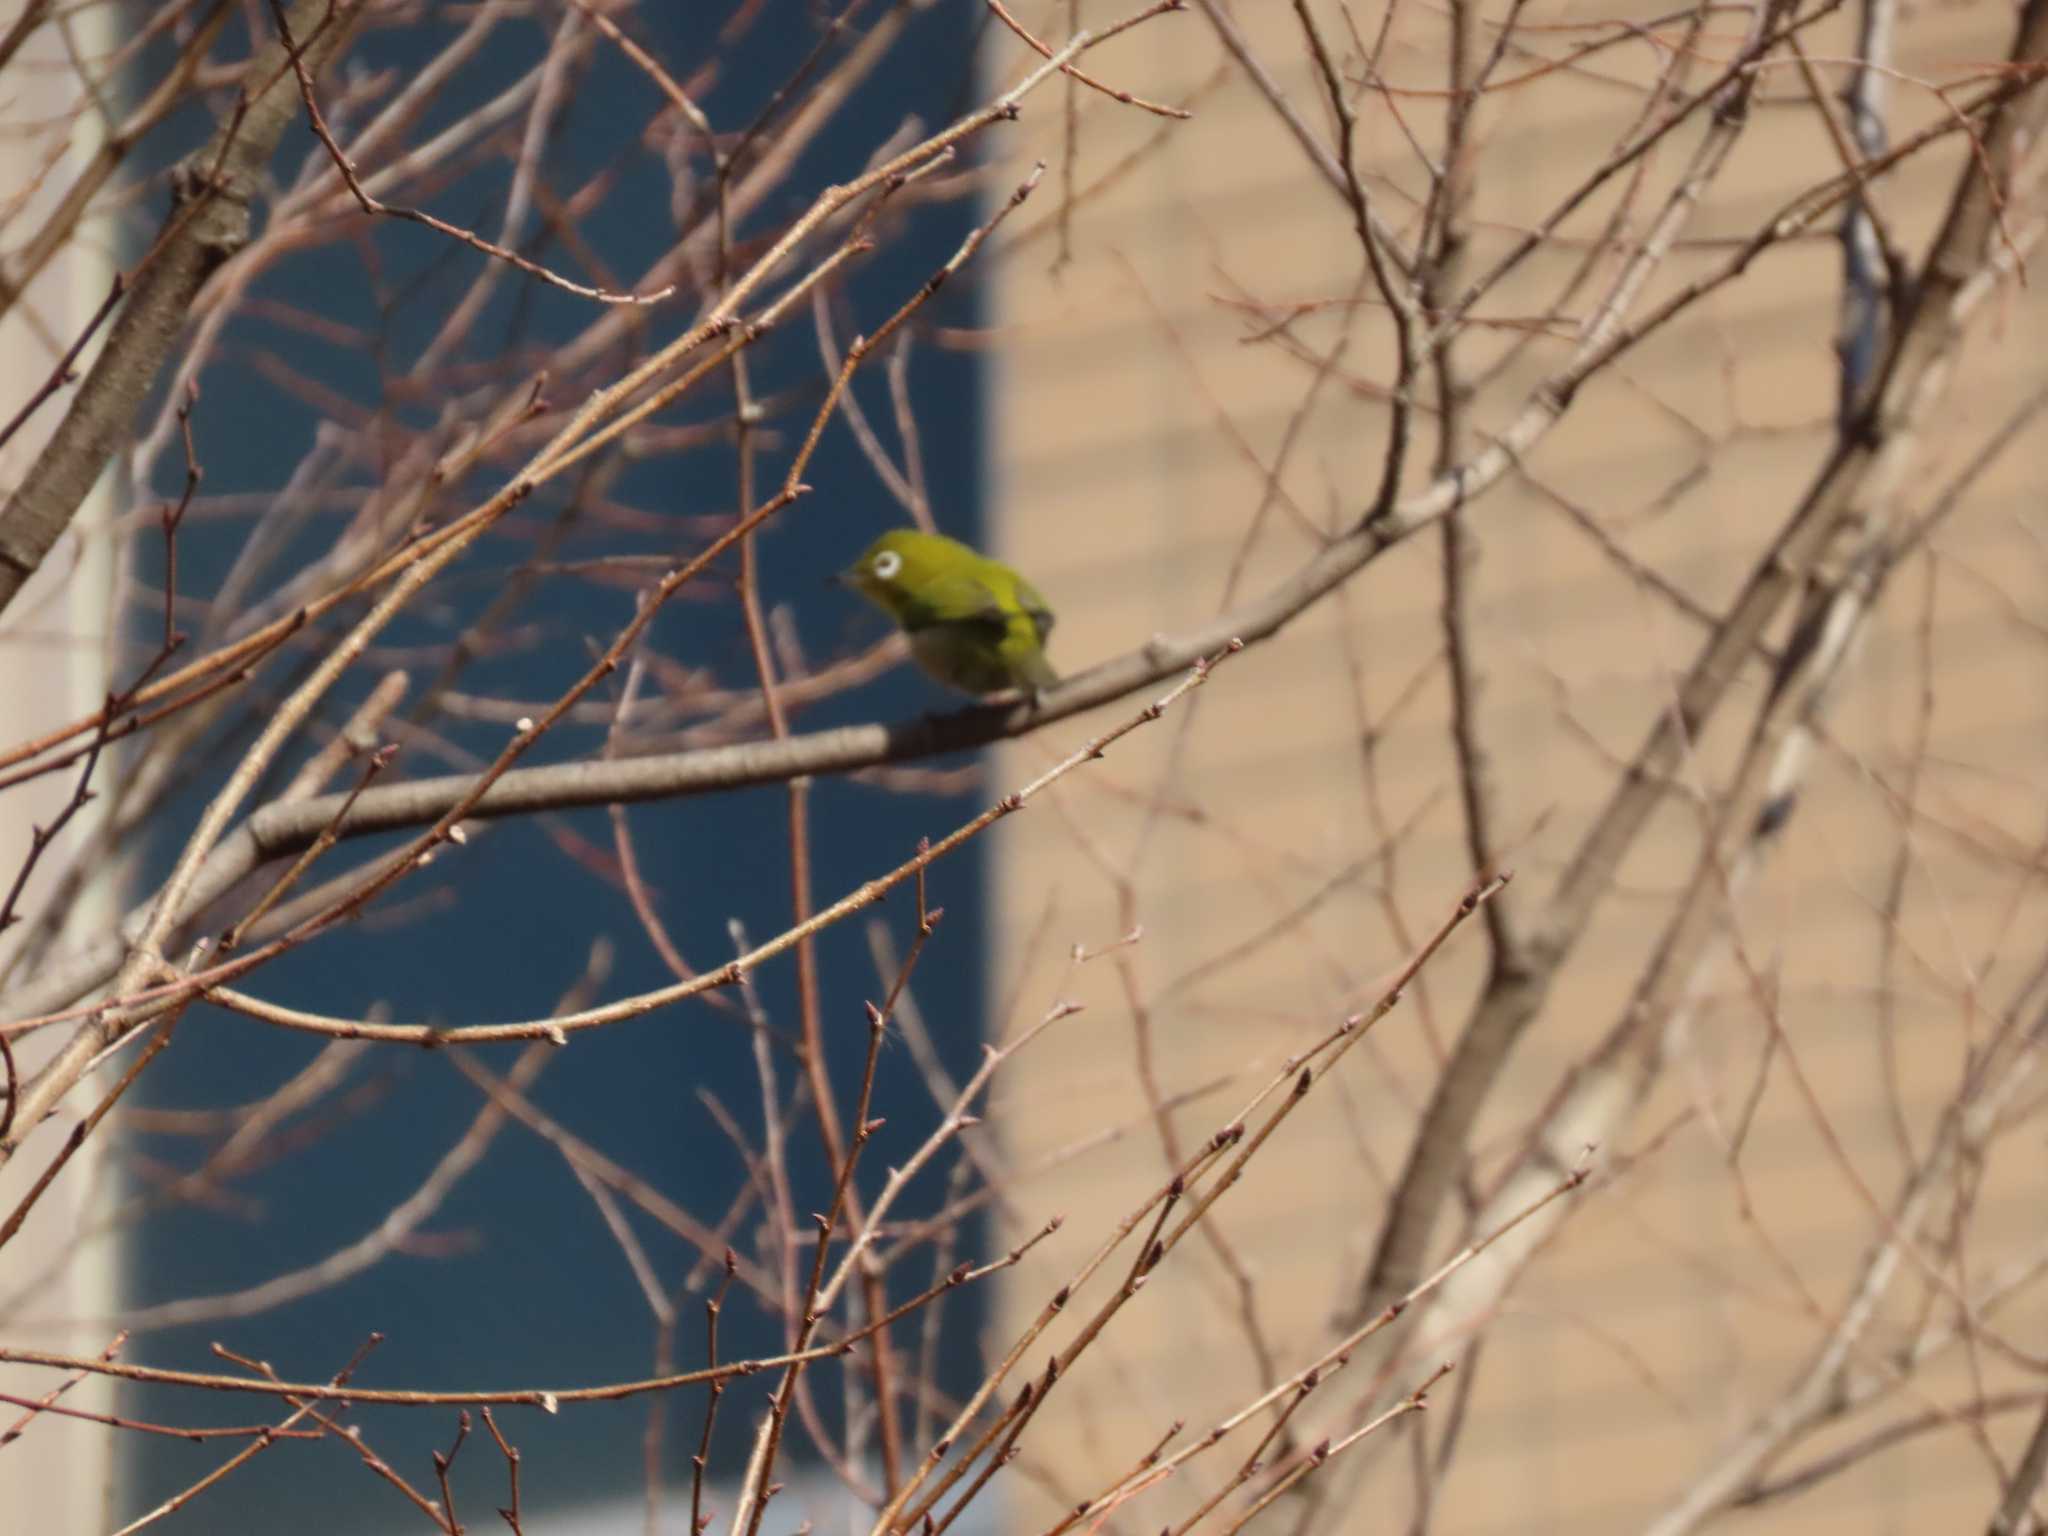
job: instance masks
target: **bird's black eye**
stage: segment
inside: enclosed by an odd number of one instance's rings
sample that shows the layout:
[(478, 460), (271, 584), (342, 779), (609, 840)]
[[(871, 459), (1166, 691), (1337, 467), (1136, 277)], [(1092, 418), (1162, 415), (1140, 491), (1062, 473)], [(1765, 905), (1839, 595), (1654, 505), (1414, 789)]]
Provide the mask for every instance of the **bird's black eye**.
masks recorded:
[(893, 579), (901, 569), (902, 561), (900, 554), (892, 550), (884, 550), (875, 557), (872, 568), (876, 577), (883, 580)]

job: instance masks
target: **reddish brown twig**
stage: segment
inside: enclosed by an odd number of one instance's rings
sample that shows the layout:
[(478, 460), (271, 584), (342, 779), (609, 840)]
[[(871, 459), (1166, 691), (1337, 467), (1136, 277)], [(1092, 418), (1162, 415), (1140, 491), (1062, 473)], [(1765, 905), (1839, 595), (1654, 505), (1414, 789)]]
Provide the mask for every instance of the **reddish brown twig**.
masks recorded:
[(311, 75), (305, 64), (302, 47), (293, 40), (282, 0), (269, 0), (306, 108), (310, 129), (329, 154), (347, 188), (365, 214), (421, 224), (550, 285), (583, 298), (606, 304), (643, 305), (658, 303), (674, 294), (674, 283), (648, 294), (617, 293), (571, 281), (515, 252), (418, 209), (387, 204), (371, 195), (361, 183), (354, 167), (334, 137), (321, 112)]

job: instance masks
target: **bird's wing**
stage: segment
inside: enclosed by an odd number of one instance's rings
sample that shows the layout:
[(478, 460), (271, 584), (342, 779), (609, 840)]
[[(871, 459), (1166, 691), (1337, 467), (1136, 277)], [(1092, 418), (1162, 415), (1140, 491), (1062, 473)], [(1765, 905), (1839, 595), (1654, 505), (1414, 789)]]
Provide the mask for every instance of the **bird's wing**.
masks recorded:
[(985, 625), (998, 635), (1007, 630), (1008, 621), (997, 593), (977, 577), (962, 571), (929, 580), (915, 597), (906, 600), (902, 613), (902, 627), (912, 632), (940, 624), (964, 624)]
[(1043, 646), (1054, 626), (1055, 616), (1044, 599), (1033, 586), (1020, 576), (1015, 581), (1016, 594), (1020, 605), (1030, 618), (1037, 632), (1039, 643)]

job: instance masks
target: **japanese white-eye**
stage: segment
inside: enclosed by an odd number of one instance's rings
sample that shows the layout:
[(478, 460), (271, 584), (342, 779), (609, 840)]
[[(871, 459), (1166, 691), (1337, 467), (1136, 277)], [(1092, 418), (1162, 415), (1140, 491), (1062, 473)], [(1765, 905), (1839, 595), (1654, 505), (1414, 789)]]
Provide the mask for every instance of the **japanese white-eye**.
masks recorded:
[(909, 637), (914, 658), (929, 675), (946, 686), (980, 697), (1014, 690), (1039, 691), (1058, 681), (1043, 651), (1055, 618), (1038, 592), (1016, 571), (947, 536), (900, 528), (881, 535), (838, 579), (888, 613)]

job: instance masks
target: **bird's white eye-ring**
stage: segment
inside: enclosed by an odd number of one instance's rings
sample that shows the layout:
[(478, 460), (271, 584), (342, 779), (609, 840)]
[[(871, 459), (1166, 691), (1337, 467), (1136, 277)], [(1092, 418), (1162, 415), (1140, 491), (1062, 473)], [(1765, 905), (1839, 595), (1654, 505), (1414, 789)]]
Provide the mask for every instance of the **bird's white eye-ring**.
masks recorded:
[(883, 581), (893, 579), (902, 568), (902, 556), (894, 550), (884, 550), (875, 557), (872, 567), (875, 576)]

